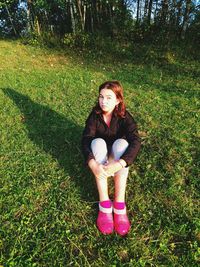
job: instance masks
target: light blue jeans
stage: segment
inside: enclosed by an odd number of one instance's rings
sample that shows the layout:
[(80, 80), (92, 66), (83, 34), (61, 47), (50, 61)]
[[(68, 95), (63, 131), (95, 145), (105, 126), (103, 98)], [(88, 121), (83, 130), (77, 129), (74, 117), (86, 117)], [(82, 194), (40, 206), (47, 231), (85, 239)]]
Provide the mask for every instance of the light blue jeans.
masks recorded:
[[(104, 164), (107, 162), (111, 162), (117, 160), (119, 160), (122, 155), (123, 155), (129, 144), (128, 143), (125, 139), (118, 139), (113, 143), (111, 151), (111, 155), (108, 155), (108, 151), (106, 142), (101, 138), (95, 138), (91, 143), (91, 149), (95, 158), (96, 161), (100, 164)], [(128, 177), (129, 167), (124, 167), (126, 168), (123, 168), (119, 171), (114, 174), (114, 175), (118, 175), (122, 176), (126, 178)]]

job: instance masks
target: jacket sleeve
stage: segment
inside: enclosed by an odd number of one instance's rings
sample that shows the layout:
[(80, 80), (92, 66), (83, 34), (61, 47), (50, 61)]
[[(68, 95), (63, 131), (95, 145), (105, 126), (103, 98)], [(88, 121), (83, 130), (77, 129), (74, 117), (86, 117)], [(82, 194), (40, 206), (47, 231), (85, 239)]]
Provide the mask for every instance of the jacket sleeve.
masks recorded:
[(125, 152), (124, 153), (121, 157), (121, 159), (125, 160), (125, 161), (127, 164), (127, 166), (131, 165), (134, 161), (139, 151), (141, 146), (141, 141), (138, 132), (136, 123), (131, 115), (127, 110), (126, 112), (126, 116), (124, 122), (125, 135), (129, 145)]
[(84, 130), (83, 131), (81, 143), (82, 151), (85, 161), (86, 165), (88, 163), (90, 159), (94, 159), (94, 157), (91, 148), (91, 143), (94, 138), (95, 138), (96, 130), (96, 114), (93, 112), (91, 112), (86, 121)]

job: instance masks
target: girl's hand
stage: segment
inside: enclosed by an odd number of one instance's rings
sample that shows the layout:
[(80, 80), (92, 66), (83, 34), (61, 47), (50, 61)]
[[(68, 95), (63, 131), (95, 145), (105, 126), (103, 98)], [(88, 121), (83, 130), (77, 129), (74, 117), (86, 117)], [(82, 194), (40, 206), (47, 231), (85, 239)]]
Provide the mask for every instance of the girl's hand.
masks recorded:
[(90, 168), (95, 177), (99, 179), (105, 179), (109, 176), (105, 169), (104, 170), (104, 165), (100, 164), (99, 164), (94, 160), (93, 159), (89, 161), (88, 165)]
[(104, 164), (104, 169), (108, 175), (108, 176), (115, 175), (113, 174), (120, 170), (122, 169), (122, 165), (117, 161), (109, 163), (105, 165)]

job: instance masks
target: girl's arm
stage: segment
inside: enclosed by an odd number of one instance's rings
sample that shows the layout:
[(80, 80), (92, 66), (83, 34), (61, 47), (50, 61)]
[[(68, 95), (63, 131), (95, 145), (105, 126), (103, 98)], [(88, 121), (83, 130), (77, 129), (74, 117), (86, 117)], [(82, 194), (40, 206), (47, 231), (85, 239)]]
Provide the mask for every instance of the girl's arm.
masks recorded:
[(105, 165), (104, 164), (104, 169), (108, 175), (109, 176), (114, 175), (114, 173), (118, 172), (120, 170), (125, 167), (126, 167), (126, 162), (122, 159), (120, 159), (120, 160), (109, 163)]
[(85, 161), (85, 162), (87, 165), (89, 161), (94, 158), (93, 154), (91, 150), (91, 143), (94, 138), (95, 138), (96, 130), (96, 122), (95, 115), (92, 111), (86, 121), (84, 131), (83, 131), (81, 143), (82, 151)]
[(127, 166), (131, 165), (135, 159), (139, 151), (141, 146), (141, 141), (138, 132), (136, 123), (131, 115), (127, 110), (126, 112), (126, 116), (124, 120), (124, 126), (123, 124), (124, 133), (129, 144), (129, 145), (124, 154), (121, 156), (121, 160), (123, 160), (126, 162)]

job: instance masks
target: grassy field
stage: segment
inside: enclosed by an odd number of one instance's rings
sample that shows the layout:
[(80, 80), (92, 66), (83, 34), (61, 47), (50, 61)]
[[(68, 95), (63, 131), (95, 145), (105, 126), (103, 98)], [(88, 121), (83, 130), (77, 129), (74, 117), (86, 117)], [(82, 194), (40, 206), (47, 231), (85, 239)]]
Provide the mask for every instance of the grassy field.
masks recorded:
[[(88, 52), (57, 51), (24, 45), (16, 41), (0, 41), (0, 196), (0, 265), (5, 266), (111, 266), (142, 266), (172, 266), (195, 267), (200, 263), (200, 217), (199, 202), (200, 120), (200, 63), (193, 59), (181, 58), (168, 51), (159, 58), (155, 51), (149, 50), (148, 60), (138, 54), (130, 58), (127, 54), (115, 55), (95, 56)], [(137, 122), (142, 140), (142, 149), (134, 165), (131, 167), (127, 189), (127, 204), (132, 227), (128, 237), (122, 238), (116, 235), (104, 236), (99, 233), (95, 224), (97, 213), (98, 197), (93, 176), (85, 169), (80, 149), (80, 140), (85, 120), (96, 100), (98, 85), (108, 79), (119, 79), (125, 88), (125, 97), (128, 109), (134, 116)], [(110, 179), (110, 193), (113, 197), (113, 184)]]

